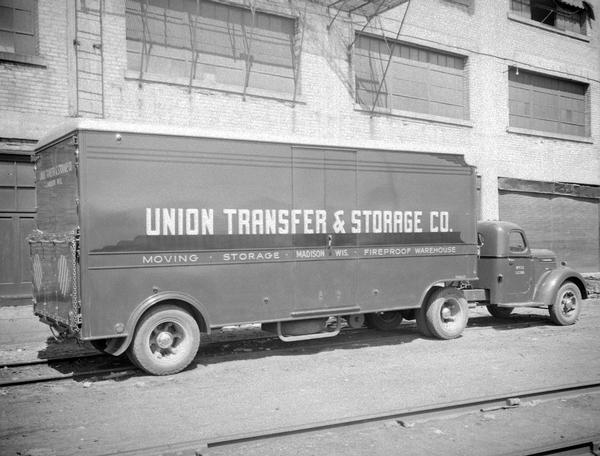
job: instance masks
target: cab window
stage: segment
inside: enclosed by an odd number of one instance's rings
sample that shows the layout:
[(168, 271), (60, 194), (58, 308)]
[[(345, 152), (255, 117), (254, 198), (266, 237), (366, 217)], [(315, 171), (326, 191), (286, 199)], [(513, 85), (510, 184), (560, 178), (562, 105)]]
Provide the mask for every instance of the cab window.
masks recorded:
[(509, 251), (512, 253), (522, 253), (526, 251), (527, 247), (525, 239), (523, 233), (519, 231), (511, 231), (509, 235)]

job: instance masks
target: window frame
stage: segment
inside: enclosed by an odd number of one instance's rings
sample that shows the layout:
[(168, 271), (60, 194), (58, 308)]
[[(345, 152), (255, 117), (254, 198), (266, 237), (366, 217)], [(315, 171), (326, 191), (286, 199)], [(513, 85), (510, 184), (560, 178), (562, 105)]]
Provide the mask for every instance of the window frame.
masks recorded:
[[(508, 246), (507, 244), (508, 250), (508, 255), (527, 255), (529, 251), (528, 243), (525, 235), (523, 231), (516, 229), (512, 229), (509, 233), (507, 238)], [(512, 244), (513, 235), (515, 235), (518, 234), (523, 243), (523, 247), (517, 250), (513, 248), (513, 242)]]
[[(508, 11), (508, 18), (511, 20), (565, 36), (583, 41), (590, 42), (590, 38), (588, 34), (590, 28), (587, 24), (589, 20), (587, 13), (583, 10), (579, 13), (582, 17), (580, 22), (580, 26), (583, 30), (576, 31), (567, 29), (566, 27), (562, 28), (556, 25), (556, 19), (554, 19), (554, 24), (549, 24), (532, 18), (531, 3), (528, 4), (529, 14), (524, 14), (526, 11), (522, 9), (515, 8), (515, 2), (519, 3), (528, 2), (530, 0), (509, 0)], [(554, 12), (555, 17), (558, 15), (566, 16), (566, 14), (562, 14), (557, 11)], [(541, 6), (537, 9), (542, 9), (545, 7)], [(543, 1), (541, 0), (531, 0), (534, 1)]]
[[(142, 82), (156, 82), (188, 87), (206, 89), (218, 92), (232, 93), (286, 101), (299, 102), (300, 86), (300, 78), (298, 66), (300, 64), (298, 42), (298, 16), (279, 11), (271, 11), (260, 8), (255, 8), (257, 29), (248, 31), (250, 37), (258, 30), (266, 30), (267, 34), (273, 32), (267, 28), (261, 28), (261, 21), (271, 21), (271, 17), (281, 21), (289, 21), (286, 27), (281, 24), (281, 36), (288, 36), (284, 28), (289, 27), (289, 42), (285, 40), (280, 42), (288, 46), (290, 53), (288, 58), (290, 66), (281, 65), (271, 62), (263, 62), (255, 58), (255, 48), (250, 44), (250, 60), (252, 66), (256, 65), (263, 66), (263, 70), (250, 69), (250, 74), (255, 74), (259, 77), (266, 77), (273, 76), (293, 85), (292, 89), (287, 91), (255, 86), (249, 83), (247, 74), (244, 84), (228, 81), (219, 81), (212, 75), (198, 77), (201, 66), (216, 68), (218, 71), (229, 68), (222, 62), (207, 63), (198, 61), (198, 57), (190, 64), (198, 66), (193, 70), (174, 71), (171, 73), (150, 71), (143, 69), (137, 64), (135, 69), (130, 67), (129, 50), (130, 43), (141, 43), (140, 39), (130, 37), (128, 28), (126, 35), (127, 56), (128, 68), (126, 72), (126, 79)], [(205, 8), (225, 8), (228, 12), (226, 16), (240, 14), (243, 18), (252, 11), (247, 6), (225, 2), (218, 0), (207, 0), (202, 3)], [(194, 44), (198, 41), (200, 34), (207, 33), (197, 19), (204, 17), (206, 23), (220, 20), (205, 16), (197, 16), (192, 13), (196, 27), (192, 32)], [(227, 56), (207, 51), (199, 54), (205, 58), (212, 55), (227, 61)], [(195, 46), (189, 47), (175, 47), (183, 52), (198, 52)], [(232, 62), (243, 63), (245, 54), (240, 56), (233, 56)], [(162, 46), (167, 50), (171, 47), (165, 34), (165, 42)], [(138, 57), (143, 56), (143, 48), (140, 52), (131, 51)], [(132, 0), (133, 3), (141, 4), (145, 0)], [(277, 71), (263, 71), (265, 68), (273, 68)], [(209, 32), (217, 30), (211, 25)], [(168, 5), (157, 8), (169, 9)], [(129, 13), (126, 7), (126, 22)], [(278, 67), (287, 69), (279, 72)], [(230, 33), (228, 27), (222, 28)], [(184, 63), (190, 61), (186, 56)], [(286, 70), (288, 74), (281, 76)]]
[[(584, 142), (592, 141), (591, 135), (590, 84), (572, 79), (568, 79), (520, 68), (515, 66), (509, 66), (507, 72), (508, 94), (508, 131), (539, 136), (545, 136)], [(560, 90), (561, 84), (575, 86), (579, 86), (583, 91), (582, 99), (574, 101), (581, 103), (583, 118), (582, 125), (574, 121), (563, 120), (561, 116), (567, 102), (562, 99), (576, 100), (580, 95), (571, 93), (567, 90)], [(534, 100), (541, 98), (536, 94), (541, 94), (556, 100), (555, 119), (546, 118), (535, 114), (534, 107), (541, 104), (534, 104)], [(549, 88), (526, 82), (511, 80), (511, 75), (520, 76), (519, 71), (530, 77), (545, 80), (548, 84), (557, 83), (560, 89)], [(555, 130), (535, 128), (530, 123), (535, 120), (545, 122), (553, 122), (556, 126)], [(529, 115), (517, 113), (512, 106), (514, 102), (529, 105)], [(563, 126), (575, 126), (583, 129), (583, 134), (562, 131)], [(513, 98), (514, 91), (527, 91), (530, 96), (525, 99)], [(528, 119), (529, 123), (526, 127), (513, 123), (513, 117)]]
[[(39, 58), (39, 37), (38, 14), (38, 0), (28, 0), (29, 3), (24, 4), (18, 0), (1, 0), (0, 7), (11, 9), (13, 18), (11, 26), (4, 26), (0, 25), (0, 33), (12, 35), (12, 51), (6, 50), (0, 50), (0, 61), (5, 61), (21, 63), (39, 66), (45, 66), (42, 59)], [(15, 11), (27, 12), (30, 16), (30, 31), (18, 27), (15, 23)], [(32, 49), (31, 52), (21, 52), (17, 47), (15, 37), (20, 35), (30, 37)]]
[[(433, 48), (406, 40), (395, 40), (389, 37), (356, 30), (352, 60), (353, 92), (355, 110), (388, 115), (425, 120), (440, 123), (472, 127), (470, 107), (469, 78), (469, 60), (468, 56), (440, 48)], [(383, 84), (377, 102), (377, 106), (373, 106), (373, 100), (367, 99), (360, 100), (359, 78), (361, 80), (361, 73), (358, 67), (359, 58), (367, 58), (371, 51), (362, 48), (363, 56), (360, 55), (359, 41), (362, 36), (368, 39), (380, 41), (379, 46), (389, 45), (388, 50), (396, 46), (403, 47), (435, 55), (455, 58), (461, 61), (462, 68), (455, 68), (443, 65), (439, 66), (428, 61), (424, 62), (410, 58), (398, 57), (394, 54), (393, 61), (407, 61), (407, 67), (419, 67), (430, 73), (438, 71), (443, 68), (442, 72), (454, 73), (462, 78), (461, 92), (462, 96), (462, 105), (454, 105), (462, 107), (463, 113), (461, 117), (433, 114), (430, 109), (426, 112), (404, 109), (399, 106), (394, 106), (392, 99), (395, 93), (385, 88), (389, 85), (390, 71), (386, 74), (386, 80)], [(373, 92), (363, 89), (363, 93), (369, 93), (375, 97), (377, 87), (381, 82), (380, 75), (371, 74), (378, 79), (364, 79), (363, 83), (371, 83), (375, 86)], [(445, 104), (438, 99), (434, 99), (429, 96), (420, 100), (426, 101), (428, 107), (436, 103)], [(389, 53), (381, 53), (383, 65), (385, 66)], [(428, 93), (435, 84), (428, 84)]]

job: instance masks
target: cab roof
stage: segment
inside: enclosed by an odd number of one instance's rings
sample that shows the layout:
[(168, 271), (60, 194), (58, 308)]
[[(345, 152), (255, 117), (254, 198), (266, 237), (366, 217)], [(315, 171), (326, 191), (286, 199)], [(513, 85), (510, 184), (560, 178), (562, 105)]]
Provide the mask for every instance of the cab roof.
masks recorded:
[(512, 255), (509, 249), (509, 235), (511, 231), (518, 231), (524, 233), (522, 228), (518, 225), (514, 223), (505, 221), (480, 221), (477, 225), (477, 232), (482, 235), (484, 244), (480, 249), (480, 256), (485, 257), (504, 257)]

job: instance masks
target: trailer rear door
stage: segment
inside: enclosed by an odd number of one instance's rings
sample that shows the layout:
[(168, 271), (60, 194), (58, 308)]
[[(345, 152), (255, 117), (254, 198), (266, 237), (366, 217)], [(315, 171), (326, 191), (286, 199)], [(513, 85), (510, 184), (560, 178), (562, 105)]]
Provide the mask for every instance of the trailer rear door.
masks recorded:
[(36, 220), (37, 228), (29, 238), (33, 269), (34, 313), (60, 326), (69, 328), (73, 331), (77, 331), (80, 323), (78, 253), (78, 241), (79, 231), (78, 214), (79, 188), (77, 174), (77, 145), (76, 136), (71, 136), (37, 152), (36, 157), (36, 171), (37, 199), (39, 207)]

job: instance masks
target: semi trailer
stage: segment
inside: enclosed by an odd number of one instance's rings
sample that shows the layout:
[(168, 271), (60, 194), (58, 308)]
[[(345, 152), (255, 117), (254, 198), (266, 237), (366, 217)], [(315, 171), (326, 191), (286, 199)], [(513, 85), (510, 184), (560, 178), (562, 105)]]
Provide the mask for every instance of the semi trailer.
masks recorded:
[(37, 192), (37, 228), (29, 237), (33, 276), (34, 313), (62, 334), (75, 337), (113, 355), (127, 354), (136, 365), (151, 374), (164, 375), (182, 371), (194, 358), (203, 335), (227, 325), (260, 324), (287, 342), (336, 336), (344, 323), (357, 328), (364, 324), (383, 330), (396, 329), (403, 319), (415, 319), (420, 333), (442, 339), (458, 338), (467, 324), (469, 306), (485, 304), (493, 315), (507, 317), (515, 306), (547, 307), (552, 321), (563, 326), (576, 322), (587, 293), (581, 275), (560, 263), (552, 251), (532, 249), (521, 227), (504, 221), (477, 222), (476, 170), (460, 155), (333, 146), (212, 134), (191, 129), (80, 120), (65, 124), (40, 141), (34, 156)]

